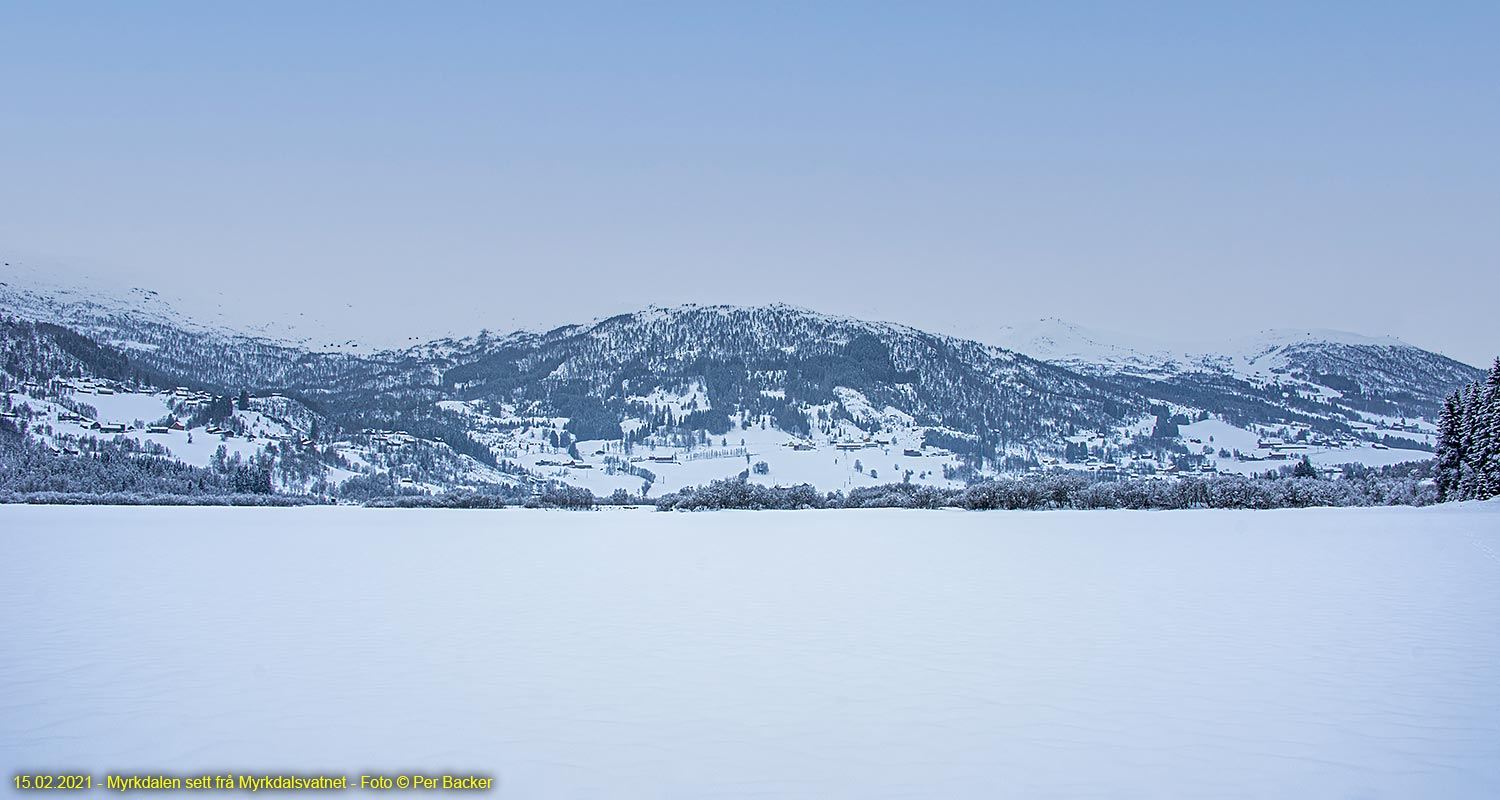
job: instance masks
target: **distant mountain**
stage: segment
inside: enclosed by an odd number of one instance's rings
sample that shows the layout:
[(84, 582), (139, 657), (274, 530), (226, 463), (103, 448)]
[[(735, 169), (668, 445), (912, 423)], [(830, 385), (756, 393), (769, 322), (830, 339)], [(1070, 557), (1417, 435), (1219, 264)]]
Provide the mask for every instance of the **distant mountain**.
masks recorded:
[(1058, 318), (1044, 318), (1027, 323), (1002, 327), (984, 339), (995, 345), (1082, 372), (1105, 374), (1122, 370), (1137, 374), (1160, 374), (1175, 371), (1174, 365), (1184, 359), (1192, 359), (1194, 350), (1170, 345), (1147, 338), (1094, 330)]
[[(1148, 339), (1101, 333), (1057, 319), (1044, 319), (1027, 325), (1005, 328), (995, 337), (997, 344), (1085, 374), (1113, 377), (1138, 391), (1165, 398), (1186, 396), (1181, 389), (1212, 392), (1215, 386), (1231, 404), (1236, 396), (1264, 394), (1246, 388), (1269, 385), (1273, 391), (1263, 399), (1270, 404), (1304, 411), (1305, 404), (1294, 398), (1299, 394), (1350, 412), (1368, 412), (1391, 416), (1434, 417), (1451, 388), (1474, 379), (1479, 369), (1390, 337), (1375, 338), (1341, 331), (1310, 329), (1271, 329), (1249, 337), (1212, 343), (1170, 345)], [(1212, 397), (1201, 397), (1207, 408), (1215, 405)]]
[[(194, 321), (150, 291), (40, 287), (0, 272), (5, 356), (0, 381), (15, 394), (55, 403), (54, 417), (82, 399), (47, 383), (60, 377), (102, 379), (122, 388), (175, 386), (212, 396), (254, 395), (263, 430), (312, 450), (337, 479), (404, 476), (413, 485), (437, 491), (457, 480), (529, 482), (556, 480), (602, 489), (676, 485), (669, 474), (713, 478), (755, 467), (766, 482), (806, 480), (832, 488), (899, 476), (942, 484), (1069, 459), (1099, 468), (1111, 464), (1253, 469), (1258, 457), (1186, 441), (1169, 431), (1210, 419), (1244, 433), (1246, 449), (1267, 436), (1315, 443), (1333, 460), (1390, 459), (1374, 447), (1422, 458), (1441, 400), (1453, 387), (1477, 379), (1480, 370), (1397, 341), (1317, 331), (1276, 331), (1214, 349), (1173, 348), (1098, 334), (1054, 319), (1002, 332), (995, 345), (933, 334), (900, 325), (838, 317), (785, 305), (654, 308), (554, 330), (438, 340), (399, 350), (361, 353), (352, 344), (332, 350)], [(166, 399), (163, 413), (196, 413), (193, 406)], [(300, 470), (311, 480), (329, 480), (318, 468)], [(116, 402), (90, 398), (95, 411)]]
[(827, 405), (833, 414), (841, 387), (860, 392), (874, 408), (894, 408), (920, 423), (978, 437), (998, 450), (1059, 436), (1066, 431), (1117, 421), (1145, 410), (1139, 399), (1116, 391), (1100, 381), (1005, 350), (896, 325), (829, 316), (782, 305), (766, 307), (690, 306), (622, 315), (588, 325), (565, 327), (540, 336), (511, 338), (497, 345), (454, 350), (442, 379), (462, 399), (521, 401), (573, 416), (587, 409), (613, 422), (629, 408), (629, 398), (683, 383), (702, 383), (708, 403), (699, 416), (710, 431), (724, 426), (731, 413), (770, 414), (784, 431), (806, 434), (811, 425), (810, 409)]

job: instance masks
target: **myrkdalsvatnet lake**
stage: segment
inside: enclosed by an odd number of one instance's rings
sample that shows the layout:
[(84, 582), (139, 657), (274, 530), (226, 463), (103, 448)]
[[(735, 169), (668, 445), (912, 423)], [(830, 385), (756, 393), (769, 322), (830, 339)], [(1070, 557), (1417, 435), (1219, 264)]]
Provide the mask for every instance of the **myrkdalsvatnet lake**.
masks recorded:
[(1440, 507), (1258, 511), (976, 513), (916, 511), (654, 513), (646, 510), (465, 512), (317, 507), (299, 509), (0, 507), (0, 600), (6, 656), (0, 663), (0, 746), (16, 766), (72, 764), (137, 772), (477, 770), (494, 776), (499, 796), (545, 798), (1033, 796), (1043, 794), (1157, 797), (1164, 785), (1180, 796), (1458, 797), (1500, 796), (1500, 505), (1468, 503)]

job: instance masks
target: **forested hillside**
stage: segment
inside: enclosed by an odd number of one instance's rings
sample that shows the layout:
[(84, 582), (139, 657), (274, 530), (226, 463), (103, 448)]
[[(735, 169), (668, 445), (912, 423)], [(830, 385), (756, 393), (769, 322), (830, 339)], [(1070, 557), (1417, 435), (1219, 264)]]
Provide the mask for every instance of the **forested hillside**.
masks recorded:
[(1045, 361), (1008, 349), (885, 323), (831, 316), (784, 305), (656, 308), (548, 331), (435, 340), (401, 350), (361, 354), (353, 347), (327, 351), (193, 323), (145, 292), (126, 298), (59, 296), (0, 285), (0, 381), (5, 412), (57, 453), (83, 452), (80, 441), (110, 431), (203, 467), (209, 464), (202, 437), (236, 437), (230, 449), (267, 463), (277, 489), (362, 497), (489, 487), (507, 492), (570, 484), (606, 494), (675, 491), (742, 472), (765, 484), (809, 482), (823, 489), (851, 490), (892, 480), (949, 489), (990, 477), (1058, 469), (1137, 476), (1230, 472), (1252, 475), (1308, 455), (1322, 468), (1349, 462), (1375, 466), (1429, 458), (1438, 443), (1441, 397), (1463, 412), (1444, 417), (1445, 457), (1454, 463), (1449, 496), (1476, 496), (1488, 457), (1485, 422), (1459, 436), (1447, 419), (1484, 419), (1489, 388), (1453, 391), (1480, 378), (1481, 371), (1397, 342), (1340, 336), (1266, 339), (1244, 350), (1190, 361), (1108, 351), (1115, 361), (1093, 363), (1076, 354)]

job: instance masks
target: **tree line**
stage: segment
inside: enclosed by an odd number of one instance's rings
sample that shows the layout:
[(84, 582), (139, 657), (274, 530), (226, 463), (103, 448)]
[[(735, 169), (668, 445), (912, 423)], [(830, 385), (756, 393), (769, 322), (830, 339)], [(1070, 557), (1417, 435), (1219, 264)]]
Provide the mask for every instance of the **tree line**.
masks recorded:
[(655, 500), (657, 511), (731, 509), (776, 510), (852, 508), (960, 508), (972, 510), (1071, 509), (1180, 509), (1203, 508), (1252, 509), (1402, 505), (1427, 506), (1439, 499), (1430, 479), (1431, 462), (1420, 462), (1365, 471), (1353, 470), (1354, 476), (1332, 481), (1293, 473), (1293, 467), (1259, 476), (1228, 475), (1160, 480), (1141, 479), (1105, 480), (1078, 473), (1061, 473), (984, 481), (959, 489), (900, 483), (855, 488), (847, 492), (820, 493), (811, 485), (785, 487), (751, 484), (744, 475), (674, 492)]
[(1500, 357), (1493, 366), (1483, 381), (1476, 381), (1452, 393), (1447, 399), (1440, 417), (1437, 447), (1437, 486), (1440, 500), (1486, 499), (1500, 495)]

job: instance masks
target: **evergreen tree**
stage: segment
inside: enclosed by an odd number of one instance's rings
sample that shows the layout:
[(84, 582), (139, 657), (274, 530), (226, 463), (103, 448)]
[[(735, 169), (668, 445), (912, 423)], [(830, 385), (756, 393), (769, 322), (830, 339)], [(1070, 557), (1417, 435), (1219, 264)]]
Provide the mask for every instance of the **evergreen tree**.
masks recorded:
[(1476, 438), (1480, 451), (1476, 460), (1479, 474), (1476, 480), (1481, 498), (1500, 496), (1500, 358), (1497, 358), (1484, 384), (1480, 411), (1476, 419)]
[(1500, 357), (1482, 382), (1472, 383), (1447, 398), (1440, 420), (1437, 445), (1437, 486), (1440, 499), (1450, 500), (1486, 499), (1500, 495)]
[(225, 396), (215, 396), (210, 403), (209, 412), (209, 418), (214, 421), (219, 422), (226, 421), (233, 416), (233, 403), (229, 397)]
[(1475, 383), (1465, 387), (1463, 402), (1463, 412), (1461, 424), (1461, 441), (1462, 463), (1459, 479), (1459, 487), (1460, 499), (1474, 499), (1478, 497), (1481, 484), (1481, 476), (1479, 460), (1482, 444), (1478, 422), (1481, 412), (1482, 397), (1479, 385)]
[(1174, 439), (1180, 436), (1179, 427), (1177, 423), (1163, 412), (1157, 414), (1153, 430), (1151, 435), (1153, 439)]
[(1436, 479), (1440, 501), (1457, 497), (1460, 473), (1463, 459), (1462, 440), (1462, 396), (1459, 390), (1455, 390), (1447, 399), (1440, 417), (1437, 445), (1437, 465), (1438, 473)]

